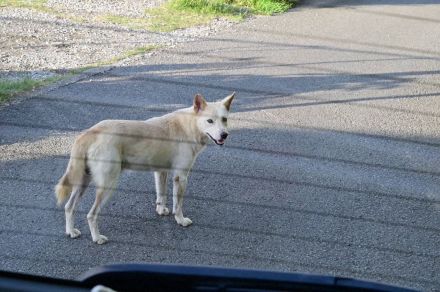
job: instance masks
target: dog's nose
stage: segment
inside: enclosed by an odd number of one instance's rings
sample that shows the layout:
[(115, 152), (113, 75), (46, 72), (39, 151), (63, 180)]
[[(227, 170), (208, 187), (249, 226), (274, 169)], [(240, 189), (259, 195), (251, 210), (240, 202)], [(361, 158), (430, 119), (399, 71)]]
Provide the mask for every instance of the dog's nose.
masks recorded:
[(228, 133), (225, 133), (225, 132), (221, 134), (221, 139), (224, 140), (228, 137)]

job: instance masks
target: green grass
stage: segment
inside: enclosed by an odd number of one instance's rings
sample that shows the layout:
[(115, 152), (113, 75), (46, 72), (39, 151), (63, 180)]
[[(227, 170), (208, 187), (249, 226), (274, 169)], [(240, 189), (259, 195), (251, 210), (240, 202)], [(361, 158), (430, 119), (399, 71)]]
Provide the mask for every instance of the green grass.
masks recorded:
[(159, 7), (146, 10), (146, 17), (140, 18), (133, 18), (124, 16), (112, 15), (105, 15), (102, 20), (133, 29), (141, 29), (153, 31), (166, 32), (191, 27), (208, 23), (218, 17), (224, 17), (229, 19), (238, 21), (243, 19), (251, 14), (256, 14), (269, 15), (283, 12), (294, 6), (295, 0), (170, 0), (169, 2)]
[(47, 0), (0, 0), (0, 6), (6, 6), (22, 8), (37, 8), (41, 7), (46, 6), (47, 2)]
[(168, 32), (176, 30), (200, 25), (208, 23), (213, 19), (213, 15), (205, 15), (192, 11), (180, 11), (171, 7), (168, 3), (165, 5), (160, 7), (146, 10), (150, 17), (149, 24), (147, 29), (152, 30), (150, 31)]
[(148, 17), (141, 18), (137, 18), (115, 15), (106, 15), (100, 19), (105, 21), (132, 29), (138, 29), (163, 32), (168, 32), (183, 28), (195, 26), (207, 23), (213, 19), (213, 17), (209, 15), (201, 15), (195, 12), (179, 11), (171, 8), (166, 5), (163, 6), (147, 10)]
[(208, 23), (218, 17), (224, 17), (232, 20), (239, 21), (252, 14), (258, 14), (269, 15), (283, 12), (294, 6), (294, 0), (170, 0), (169, 2), (157, 8), (149, 9), (145, 12), (151, 17), (144, 22), (144, 29), (166, 32)]
[(47, 2), (47, 0), (0, 0), (0, 7), (7, 7), (24, 8), (36, 10), (41, 11), (39, 12), (51, 13), (54, 11), (53, 10), (46, 6)]
[(253, 12), (257, 14), (270, 15), (284, 12), (291, 8), (296, 4), (296, 0), (242, 0), (238, 0), (239, 5), (241, 5), (250, 8)]
[[(232, 20), (239, 21), (252, 14), (272, 15), (271, 14), (284, 12), (295, 5), (296, 0), (169, 0), (168, 2), (159, 7), (148, 9), (145, 12), (147, 16), (138, 18), (108, 14), (99, 16), (95, 20), (107, 22), (133, 29), (139, 29), (163, 32), (167, 32), (209, 23), (209, 22), (218, 17), (224, 17)], [(74, 22), (81, 23), (89, 21), (83, 17), (72, 14), (62, 13), (47, 6), (47, 0), (0, 0), (0, 7), (6, 7), (27, 8), (54, 15), (60, 18), (68, 19)]]
[(171, 0), (169, 4), (172, 8), (182, 11), (192, 11), (203, 14), (218, 16), (234, 16), (243, 17), (250, 13), (267, 15), (284, 12), (295, 5), (295, 0)]
[(175, 3), (174, 0), (159, 7), (148, 9), (146, 11), (147, 16), (143, 18), (137, 18), (115, 15), (105, 15), (102, 19), (111, 23), (133, 29), (139, 29), (162, 32), (168, 32), (180, 29), (191, 27), (208, 23), (214, 18), (219, 15), (226, 16), (232, 16), (232, 9), (229, 9), (229, 14), (226, 13), (226, 6), (223, 8), (224, 12), (214, 12), (214, 9), (209, 7), (201, 10), (179, 7), (179, 3)]
[(216, 17), (221, 16), (242, 18), (250, 13), (250, 8), (242, 5), (237, 5), (236, 1), (214, 0), (172, 0), (169, 4), (169, 8), (176, 11), (194, 12), (200, 15), (208, 15)]
[(61, 77), (51, 77), (39, 80), (26, 78), (19, 80), (0, 80), (0, 103), (6, 102), (16, 95), (27, 91), (35, 89), (39, 87), (44, 86), (61, 79)]

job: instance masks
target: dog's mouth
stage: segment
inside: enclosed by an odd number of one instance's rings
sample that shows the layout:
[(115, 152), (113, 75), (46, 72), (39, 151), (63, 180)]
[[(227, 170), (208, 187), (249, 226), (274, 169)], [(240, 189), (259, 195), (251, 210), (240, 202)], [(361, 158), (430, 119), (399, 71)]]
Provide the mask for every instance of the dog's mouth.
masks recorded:
[(217, 140), (212, 137), (209, 133), (206, 133), (215, 143), (216, 144), (221, 146), (224, 145), (225, 141), (225, 139), (223, 139)]

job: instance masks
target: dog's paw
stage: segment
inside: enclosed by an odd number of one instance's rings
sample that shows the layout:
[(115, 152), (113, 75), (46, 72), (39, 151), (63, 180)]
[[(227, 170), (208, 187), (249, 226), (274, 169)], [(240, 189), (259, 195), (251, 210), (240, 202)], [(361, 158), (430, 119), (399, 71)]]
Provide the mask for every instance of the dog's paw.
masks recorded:
[(182, 217), (177, 217), (175, 218), (178, 224), (184, 227), (186, 227), (192, 224), (192, 220), (188, 218)]
[(158, 215), (164, 216), (169, 215), (169, 210), (168, 208), (163, 206), (157, 205), (156, 207), (156, 211)]
[(98, 237), (92, 241), (94, 241), (94, 242), (100, 245), (105, 244), (108, 240), (108, 238), (106, 236), (102, 235), (98, 235)]
[(81, 233), (78, 229), (74, 228), (71, 230), (66, 232), (66, 236), (67, 235), (71, 238), (76, 238), (80, 236), (81, 234)]

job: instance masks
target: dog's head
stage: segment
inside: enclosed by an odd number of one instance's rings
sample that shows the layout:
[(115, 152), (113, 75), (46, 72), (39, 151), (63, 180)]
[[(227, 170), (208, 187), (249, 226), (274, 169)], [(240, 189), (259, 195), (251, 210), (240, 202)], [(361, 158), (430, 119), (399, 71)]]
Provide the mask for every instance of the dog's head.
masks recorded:
[(219, 101), (215, 102), (207, 102), (201, 94), (197, 94), (194, 98), (194, 105), (193, 103), (194, 110), (197, 116), (197, 125), (200, 131), (207, 136), (212, 140), (218, 145), (223, 145), (225, 141), (229, 134), (227, 130), (227, 120), (231, 104), (235, 96), (235, 92), (230, 95)]

